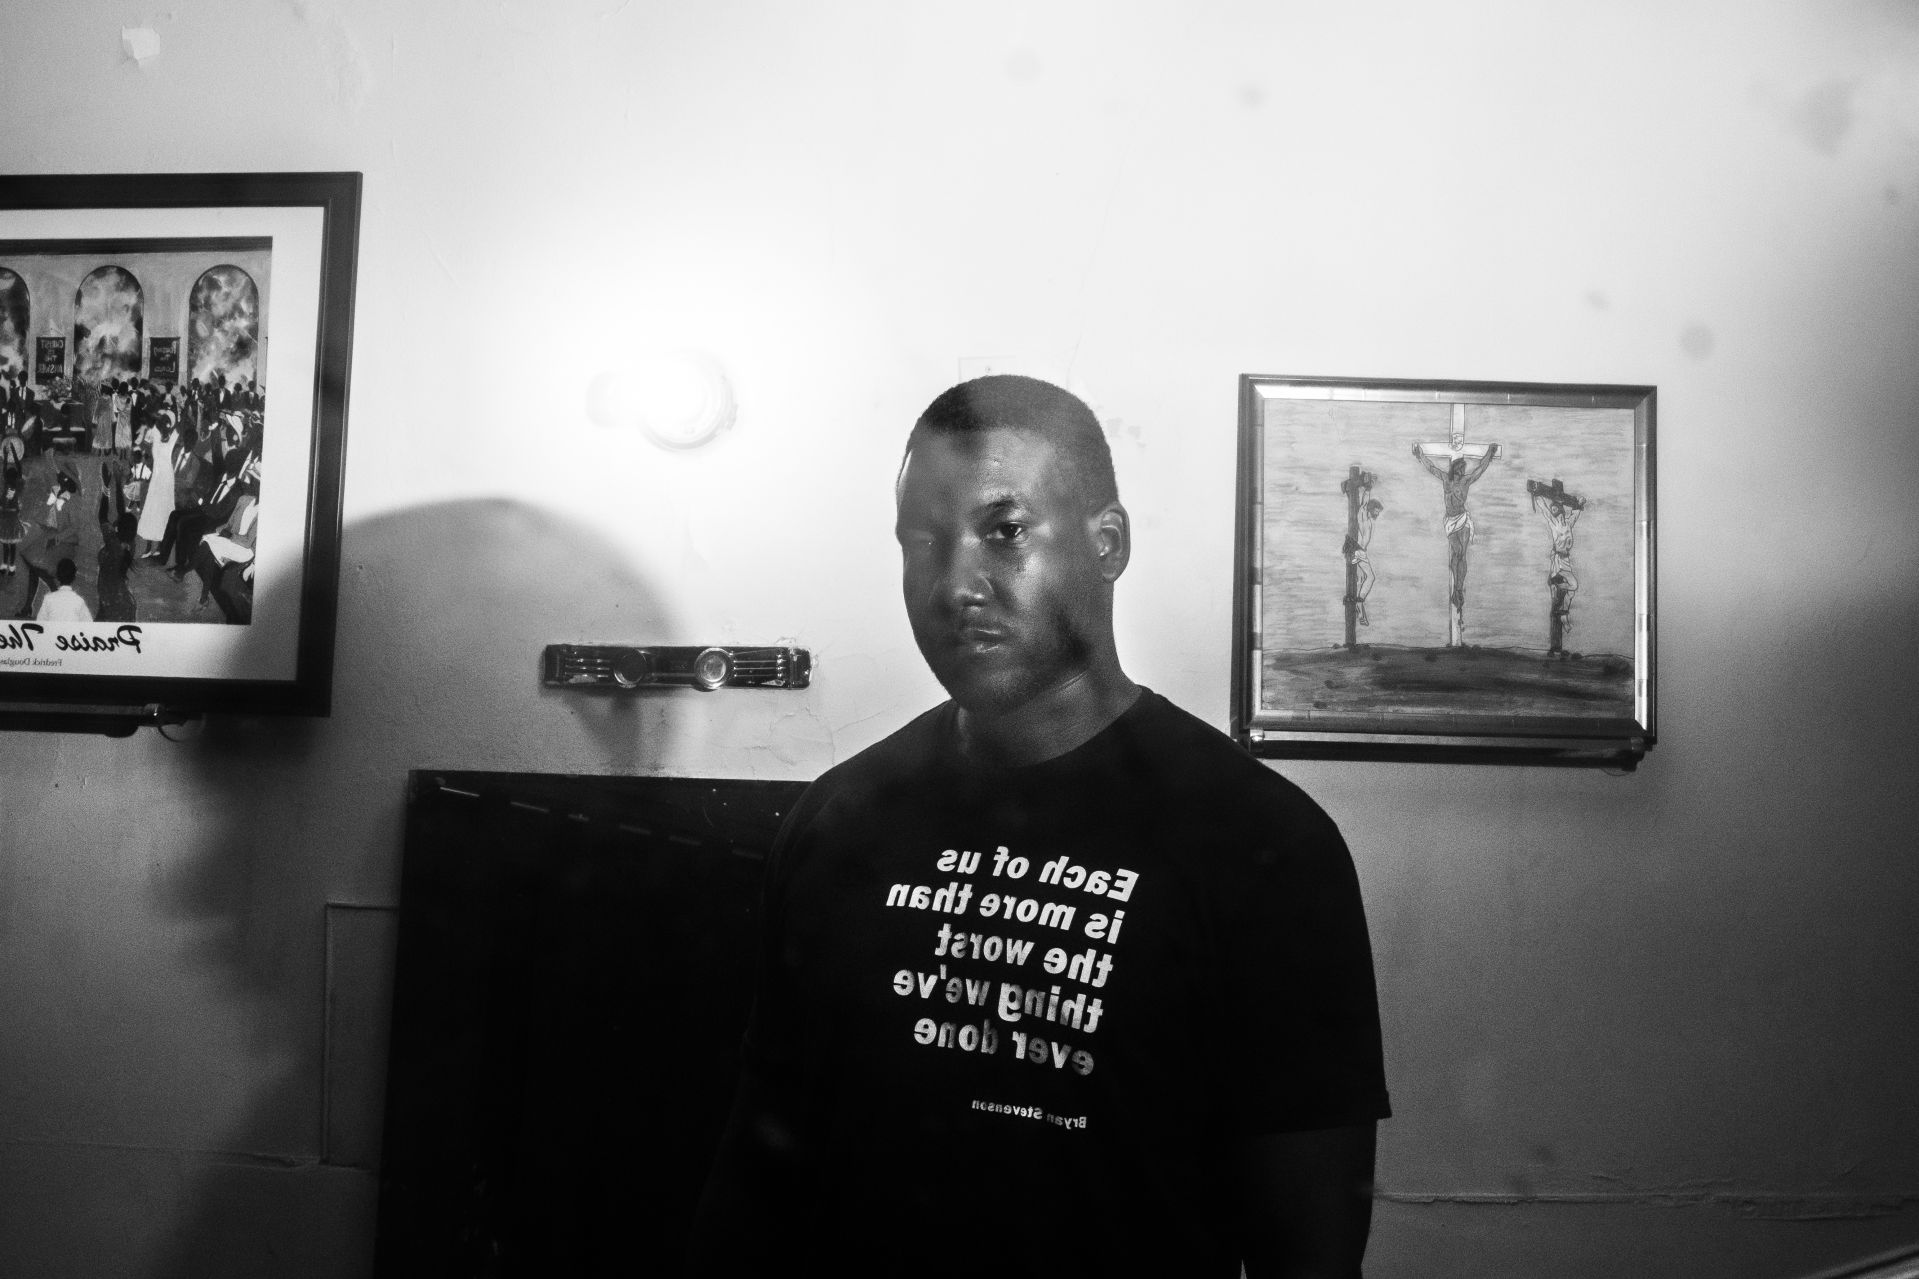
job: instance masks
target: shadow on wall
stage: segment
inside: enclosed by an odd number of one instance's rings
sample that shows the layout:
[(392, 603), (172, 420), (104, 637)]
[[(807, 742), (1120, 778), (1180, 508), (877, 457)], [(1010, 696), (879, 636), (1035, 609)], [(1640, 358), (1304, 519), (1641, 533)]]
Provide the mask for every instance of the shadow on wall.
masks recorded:
[[(637, 578), (620, 552), (576, 524), (515, 502), (474, 500), (429, 506), (356, 523), (346, 530), (331, 720), (210, 719), (186, 749), (182, 783), (199, 794), (205, 818), (202, 848), (181, 872), (159, 885), (160, 910), (193, 923), (194, 960), (216, 975), (232, 1016), (251, 1028), (251, 1070), (207, 1085), (252, 1094), (241, 1123), (215, 1156), (183, 1170), (179, 1227), (168, 1231), (151, 1279), (360, 1275), (371, 1271), (385, 1041), (353, 1047), (363, 1078), (328, 1080), (324, 1067), (325, 902), (396, 904), (406, 770), (416, 767), (541, 769), (548, 744), (578, 762), (583, 730), (595, 772), (649, 771), (673, 755), (664, 715), (633, 702), (556, 695), (538, 688), (539, 651), (548, 642), (670, 631), (660, 592)], [(324, 1099), (352, 1089), (347, 1113), (364, 1118), (343, 1164), (322, 1130)], [(390, 977), (390, 954), (365, 966)]]

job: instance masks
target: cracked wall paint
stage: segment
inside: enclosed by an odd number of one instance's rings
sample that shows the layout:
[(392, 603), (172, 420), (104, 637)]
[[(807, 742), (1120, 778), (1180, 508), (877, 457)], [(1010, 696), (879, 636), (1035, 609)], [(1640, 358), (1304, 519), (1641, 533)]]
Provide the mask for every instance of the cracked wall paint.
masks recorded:
[(373, 68), (339, 7), (324, 0), (287, 0), (292, 17), (311, 30), (313, 45), (332, 87), (334, 101), (351, 115), (364, 106), (375, 79)]

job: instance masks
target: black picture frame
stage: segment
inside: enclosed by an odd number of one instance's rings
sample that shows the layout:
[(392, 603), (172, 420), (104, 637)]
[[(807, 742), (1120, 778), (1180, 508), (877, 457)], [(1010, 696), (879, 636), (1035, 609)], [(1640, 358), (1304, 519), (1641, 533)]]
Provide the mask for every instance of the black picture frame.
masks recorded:
[[(357, 171), (199, 174), (0, 175), (0, 269), (11, 262), (116, 262), (134, 254), (162, 267), (176, 256), (187, 271), (237, 245), (271, 264), (271, 296), (259, 298), (256, 380), (267, 394), (262, 413), (256, 554), (250, 575), (247, 622), (135, 618), (129, 642), (121, 624), (98, 622), (25, 632), (23, 619), (0, 620), (0, 727), (89, 727), (164, 722), (212, 712), (323, 717), (330, 712), (339, 574), (345, 441), (362, 179)], [(182, 285), (169, 283), (172, 333), (156, 337), (161, 371), (178, 373), (179, 341), (190, 322)], [(19, 338), (35, 381), (36, 336), (58, 323), (76, 335), (71, 367), (78, 373), (79, 293), (64, 316), (37, 323)], [(59, 317), (60, 292), (49, 285), (45, 305)], [(297, 503), (302, 513), (297, 523), (284, 517)], [(49, 279), (68, 280), (49, 264)]]
[(1249, 750), (1266, 757), (1635, 766), (1655, 741), (1654, 389), (1645, 386), (1248, 375), (1241, 377), (1231, 731)]

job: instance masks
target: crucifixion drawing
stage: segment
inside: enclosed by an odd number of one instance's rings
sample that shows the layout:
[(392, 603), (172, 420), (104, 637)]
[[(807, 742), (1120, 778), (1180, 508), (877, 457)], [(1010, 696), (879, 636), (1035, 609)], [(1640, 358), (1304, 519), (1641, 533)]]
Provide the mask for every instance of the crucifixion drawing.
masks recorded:
[(1473, 540), (1473, 523), (1467, 508), (1468, 491), (1501, 453), (1498, 443), (1468, 443), (1465, 438), (1465, 404), (1453, 403), (1448, 443), (1414, 443), (1412, 453), (1442, 485), (1445, 513), (1444, 530), (1449, 546), (1449, 619), (1447, 647), (1463, 647), (1463, 608), (1469, 549)]

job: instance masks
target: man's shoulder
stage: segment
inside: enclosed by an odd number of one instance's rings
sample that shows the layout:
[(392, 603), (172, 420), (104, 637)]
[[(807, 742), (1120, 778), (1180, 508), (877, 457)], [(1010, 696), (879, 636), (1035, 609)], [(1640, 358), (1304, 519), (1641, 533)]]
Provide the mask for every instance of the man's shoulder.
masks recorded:
[(1299, 786), (1258, 759), (1223, 732), (1160, 695), (1145, 690), (1139, 707), (1121, 722), (1125, 730), (1121, 758), (1139, 804), (1166, 806), (1158, 820), (1177, 823), (1196, 832), (1209, 832), (1226, 842), (1283, 833), (1290, 838), (1338, 842), (1337, 826), (1318, 803)]
[(813, 789), (827, 791), (867, 789), (896, 783), (925, 775), (928, 770), (939, 767), (944, 745), (950, 740), (952, 703), (945, 701), (917, 715), (892, 733), (824, 771), (813, 784)]
[(1157, 756), (1167, 767), (1195, 784), (1205, 783), (1228, 789), (1247, 788), (1276, 795), (1293, 796), (1311, 802), (1296, 785), (1261, 762), (1229, 735), (1151, 689), (1142, 689), (1140, 704), (1122, 723), (1130, 723), (1130, 747)]
[(943, 703), (919, 715), (888, 736), (824, 771), (809, 785), (786, 816), (775, 850), (774, 866), (785, 864), (794, 845), (812, 843), (821, 832), (863, 825), (877, 803), (922, 791), (938, 773), (940, 746), (950, 723), (950, 703)]

